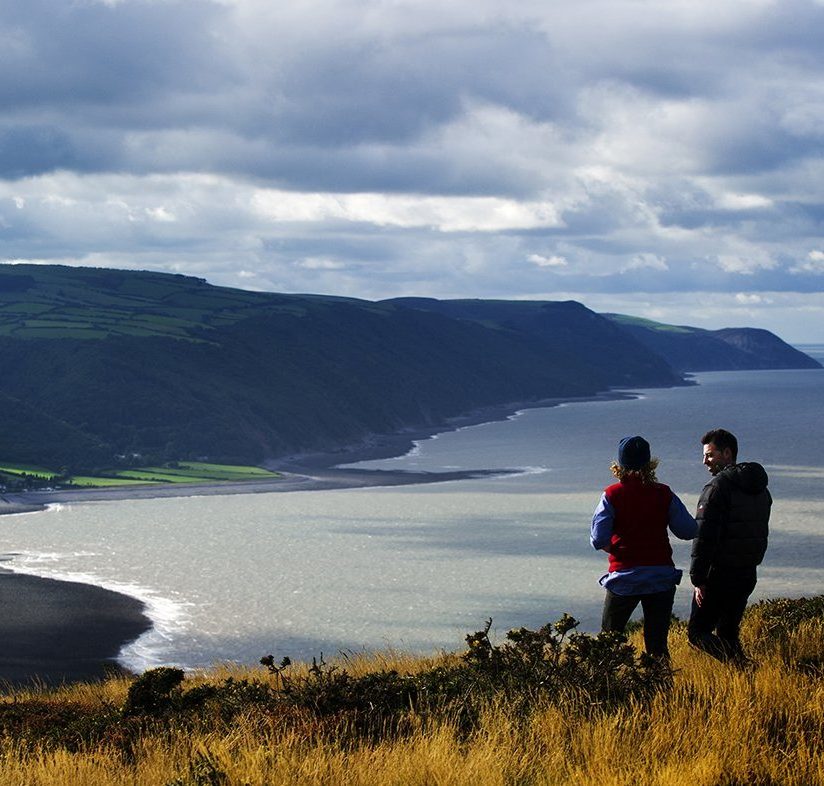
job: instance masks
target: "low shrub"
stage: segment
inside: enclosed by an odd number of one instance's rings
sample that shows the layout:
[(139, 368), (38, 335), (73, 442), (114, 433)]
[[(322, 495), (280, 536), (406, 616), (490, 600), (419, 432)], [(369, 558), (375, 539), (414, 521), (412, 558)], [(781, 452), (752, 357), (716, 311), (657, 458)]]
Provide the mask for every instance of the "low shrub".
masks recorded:
[(578, 709), (611, 708), (632, 700), (642, 700), (671, 684), (672, 672), (667, 662), (637, 655), (623, 634), (603, 633), (596, 636), (573, 632), (579, 623), (567, 614), (559, 620), (536, 631), (522, 628), (508, 632), (505, 643), (494, 645), (489, 636), (492, 620), (488, 620), (484, 628), (466, 637), (468, 649), (459, 660), (408, 676), (391, 670), (356, 677), (335, 665), (314, 661), (307, 674), (291, 677), (285, 672), (289, 663), (276, 666), (271, 655), (261, 660), (281, 682), (276, 701), (325, 717), (346, 715), (361, 730), (386, 732), (403, 727), (410, 713), (420, 718), (449, 718), (465, 729), (472, 727), (482, 709), (494, 700), (508, 704), (518, 715), (551, 703), (575, 704)]

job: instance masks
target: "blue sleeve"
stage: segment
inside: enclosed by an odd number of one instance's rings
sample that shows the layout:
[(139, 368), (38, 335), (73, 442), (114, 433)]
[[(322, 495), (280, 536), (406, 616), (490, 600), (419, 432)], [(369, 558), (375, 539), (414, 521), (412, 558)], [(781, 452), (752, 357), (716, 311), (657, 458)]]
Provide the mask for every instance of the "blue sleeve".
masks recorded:
[(669, 509), (669, 528), (674, 535), (680, 539), (685, 540), (692, 540), (696, 535), (698, 530), (698, 526), (694, 518), (688, 511), (678, 496), (673, 494)]
[(607, 548), (610, 545), (613, 531), (614, 513), (614, 509), (604, 493), (601, 498), (594, 512), (592, 520), (590, 541), (594, 549), (599, 550)]

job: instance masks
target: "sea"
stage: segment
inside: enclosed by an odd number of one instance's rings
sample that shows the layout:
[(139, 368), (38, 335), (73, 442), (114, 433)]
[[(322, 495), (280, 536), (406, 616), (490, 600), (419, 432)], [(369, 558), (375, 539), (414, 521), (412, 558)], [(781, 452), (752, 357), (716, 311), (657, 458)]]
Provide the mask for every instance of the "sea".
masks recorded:
[[(753, 599), (824, 594), (824, 369), (697, 373), (688, 387), (631, 390), (632, 397), (571, 403), (521, 411), (506, 420), (462, 428), (422, 440), (406, 456), (357, 464), (362, 468), (426, 471), (517, 468), (516, 474), (431, 484), (372, 488), (59, 504), (39, 513), (0, 517), (0, 552), (10, 557), (3, 567), (40, 576), (95, 584), (142, 599), (154, 623), (153, 629), (120, 652), (122, 665), (138, 671), (161, 664), (200, 670), (220, 663), (256, 664), (264, 654), (297, 659), (384, 650), (430, 653), (461, 650), (465, 636), (492, 620), (492, 635), (501, 639), (511, 627), (536, 628), (570, 612), (587, 632), (598, 628), (604, 592), (597, 581), (606, 570), (606, 557), (589, 546), (590, 519), (602, 489), (612, 481), (609, 469), (621, 437), (641, 433), (660, 460), (658, 475), (693, 509), (708, 475), (701, 463), (700, 436), (711, 427), (724, 427), (738, 434), (741, 460), (761, 461), (767, 470), (774, 499), (770, 544)], [(686, 574), (676, 597), (675, 614), (687, 617), (691, 590)], [(675, 542), (676, 565), (687, 568), (690, 543)], [(802, 350), (824, 362), (824, 345), (805, 345)]]

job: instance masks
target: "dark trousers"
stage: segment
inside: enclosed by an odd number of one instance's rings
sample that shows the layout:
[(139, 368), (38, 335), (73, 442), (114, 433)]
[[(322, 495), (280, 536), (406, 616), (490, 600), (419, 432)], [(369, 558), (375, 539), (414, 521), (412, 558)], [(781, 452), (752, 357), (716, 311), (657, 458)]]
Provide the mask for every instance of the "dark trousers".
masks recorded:
[(632, 613), (640, 602), (644, 616), (644, 637), (645, 649), (648, 654), (655, 657), (668, 656), (667, 640), (675, 594), (675, 587), (661, 592), (636, 595), (617, 595), (607, 588), (602, 617), (602, 631), (624, 632)]
[(688, 625), (688, 636), (690, 643), (722, 661), (743, 659), (744, 655), (739, 638), (740, 624), (750, 595), (755, 587), (757, 579), (755, 567), (747, 568), (712, 570), (705, 585), (703, 601), (700, 608), (693, 597), (690, 619)]

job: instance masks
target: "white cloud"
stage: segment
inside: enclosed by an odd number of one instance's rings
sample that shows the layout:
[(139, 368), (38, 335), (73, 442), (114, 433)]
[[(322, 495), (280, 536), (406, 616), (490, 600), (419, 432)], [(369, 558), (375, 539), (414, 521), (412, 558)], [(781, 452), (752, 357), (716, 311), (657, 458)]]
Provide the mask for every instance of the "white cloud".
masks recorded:
[(325, 258), (314, 258), (310, 257), (296, 261), (296, 266), (309, 270), (320, 270), (324, 271), (345, 269), (346, 265), (342, 261)]
[(490, 197), (429, 197), (416, 195), (299, 193), (260, 189), (251, 196), (251, 203), (254, 211), (262, 218), (276, 222), (307, 222), (340, 221), (404, 228), (429, 227), (442, 232), (492, 232), (508, 230), (557, 227), (562, 223), (554, 205), (548, 202), (526, 202)]
[(796, 274), (803, 273), (824, 274), (824, 251), (818, 250), (813, 250), (808, 253), (807, 257), (807, 261), (797, 264), (789, 268), (790, 272)]
[(735, 302), (742, 305), (754, 305), (769, 304), (773, 301), (771, 299), (762, 295), (753, 293), (744, 293), (740, 292), (735, 295)]
[(146, 215), (152, 219), (161, 222), (173, 222), (177, 221), (177, 217), (169, 210), (163, 206), (155, 207), (146, 208)]
[(773, 200), (758, 194), (747, 194), (725, 193), (718, 197), (718, 204), (722, 209), (731, 210), (744, 210), (766, 208), (770, 207), (774, 204)]
[(741, 275), (754, 275), (757, 271), (774, 269), (778, 264), (766, 252), (754, 248), (751, 252), (744, 254), (724, 254), (718, 255), (717, 260), (720, 267), (724, 272)]
[(568, 266), (568, 261), (562, 256), (552, 255), (554, 256), (545, 256), (538, 254), (532, 254), (527, 257), (529, 262), (539, 267), (546, 268), (556, 268)]
[(651, 253), (636, 254), (625, 267), (624, 270), (651, 269), (653, 270), (666, 271), (670, 269), (665, 258)]

